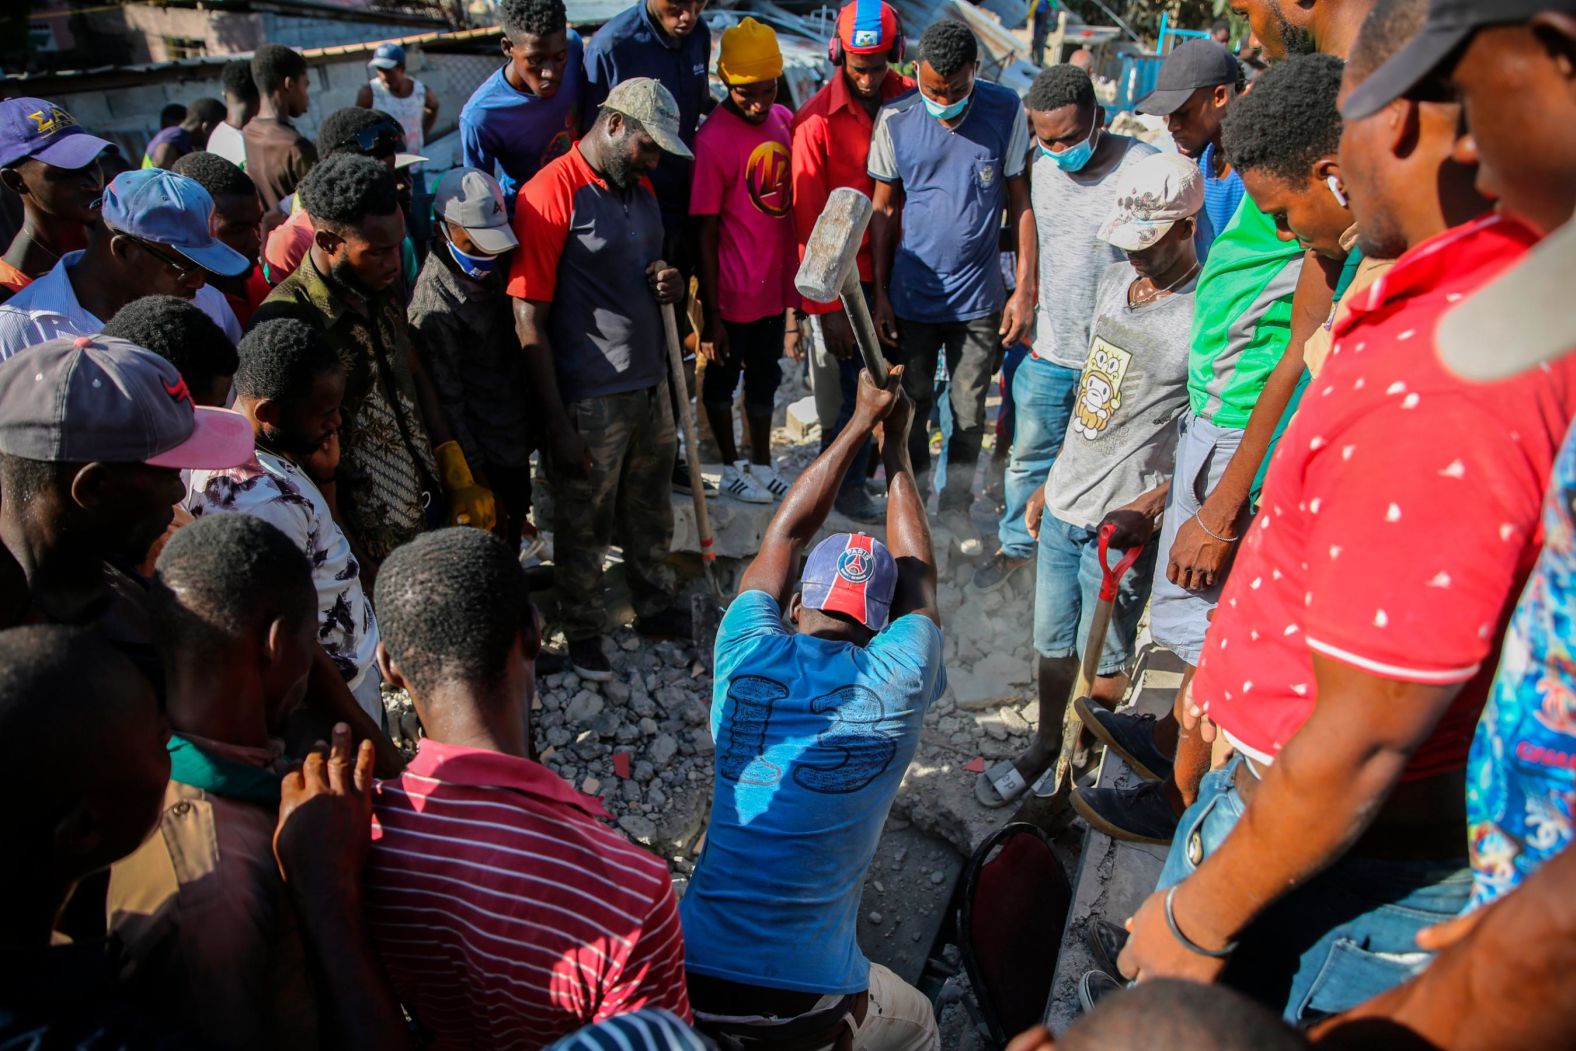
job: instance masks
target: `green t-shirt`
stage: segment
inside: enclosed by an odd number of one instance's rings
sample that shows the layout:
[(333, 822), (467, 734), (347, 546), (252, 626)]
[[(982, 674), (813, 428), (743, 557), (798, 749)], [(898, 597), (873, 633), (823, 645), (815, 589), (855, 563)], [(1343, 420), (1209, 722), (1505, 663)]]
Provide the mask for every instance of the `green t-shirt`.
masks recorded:
[(1188, 387), (1191, 411), (1221, 427), (1244, 428), (1262, 389), (1289, 342), (1293, 294), (1300, 274), (1303, 252), (1297, 241), (1281, 241), (1273, 221), (1258, 209), (1250, 197), (1245, 195), (1234, 217), (1214, 241), (1198, 282), (1191, 336)]

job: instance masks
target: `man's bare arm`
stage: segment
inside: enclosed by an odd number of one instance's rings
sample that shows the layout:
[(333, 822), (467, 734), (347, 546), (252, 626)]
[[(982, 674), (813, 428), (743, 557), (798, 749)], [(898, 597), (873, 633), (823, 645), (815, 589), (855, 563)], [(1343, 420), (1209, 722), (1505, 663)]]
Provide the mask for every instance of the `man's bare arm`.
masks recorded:
[(513, 302), (516, 331), (525, 359), (526, 376), (542, 418), (543, 432), (548, 441), (555, 468), (581, 477), (590, 470), (589, 453), (566, 409), (559, 390), (547, 330), (551, 307), (549, 302), (515, 298)]
[(913, 474), (908, 448), (908, 430), (912, 423), (913, 404), (901, 393), (899, 377), (894, 376), (893, 385), (899, 387), (899, 397), (884, 421), (881, 448), (884, 469), (888, 480), (887, 527), (886, 544), (897, 565), (898, 577), (890, 613), (891, 620), (913, 613), (928, 617), (939, 625), (939, 604), (936, 597), (937, 579), (932, 540), (923, 498)]
[(903, 193), (900, 184), (877, 181), (872, 201), (873, 209), (870, 224), (870, 243), (872, 254), (876, 307), (874, 320), (878, 335), (882, 342), (895, 347), (897, 339), (895, 316), (887, 293), (901, 226), (901, 212), (903, 205)]
[(1031, 204), (1027, 175), (1019, 175), (1007, 180), (1008, 197), (1007, 222), (1016, 239), (1016, 286), (1003, 317), (1001, 328), (1002, 342), (1006, 347), (1020, 343), (1027, 334), (1032, 321), (1037, 294), (1038, 270), (1038, 249), (1037, 228)]

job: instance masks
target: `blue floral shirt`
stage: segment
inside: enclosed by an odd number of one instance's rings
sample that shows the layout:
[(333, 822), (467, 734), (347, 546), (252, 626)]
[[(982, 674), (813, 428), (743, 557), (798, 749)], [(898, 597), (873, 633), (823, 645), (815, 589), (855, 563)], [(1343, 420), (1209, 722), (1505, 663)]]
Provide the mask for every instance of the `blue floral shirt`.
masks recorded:
[(1471, 859), (1475, 876), (1471, 908), (1488, 903), (1517, 886), (1532, 872), (1570, 844), (1576, 791), (1576, 634), (1572, 624), (1576, 593), (1576, 433), (1574, 429), (1566, 438), (1557, 460), (1545, 509), (1545, 544), (1509, 627), (1497, 675), (1471, 747), (1467, 801)]

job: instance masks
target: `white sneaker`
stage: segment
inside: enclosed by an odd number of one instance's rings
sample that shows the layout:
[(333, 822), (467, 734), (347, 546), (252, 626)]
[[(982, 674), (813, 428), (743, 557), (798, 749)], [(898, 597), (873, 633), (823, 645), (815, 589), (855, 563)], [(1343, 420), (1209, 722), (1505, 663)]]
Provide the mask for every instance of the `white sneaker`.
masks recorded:
[(726, 495), (743, 502), (762, 504), (767, 504), (773, 501), (772, 494), (749, 473), (747, 461), (741, 460), (733, 464), (723, 466), (720, 490)]
[(748, 471), (754, 479), (768, 490), (774, 499), (782, 499), (790, 489), (790, 483), (783, 479), (772, 464), (762, 465), (753, 463), (748, 465)]

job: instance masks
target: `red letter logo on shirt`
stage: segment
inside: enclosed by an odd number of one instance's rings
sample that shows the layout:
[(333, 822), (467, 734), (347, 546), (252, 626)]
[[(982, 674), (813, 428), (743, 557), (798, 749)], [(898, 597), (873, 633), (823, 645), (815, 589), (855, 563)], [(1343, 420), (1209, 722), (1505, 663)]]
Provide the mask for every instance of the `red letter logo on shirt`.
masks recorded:
[(747, 188), (752, 201), (758, 209), (770, 216), (780, 218), (789, 215), (791, 204), (790, 158), (786, 148), (775, 140), (759, 144), (752, 152), (747, 163), (745, 175)]

